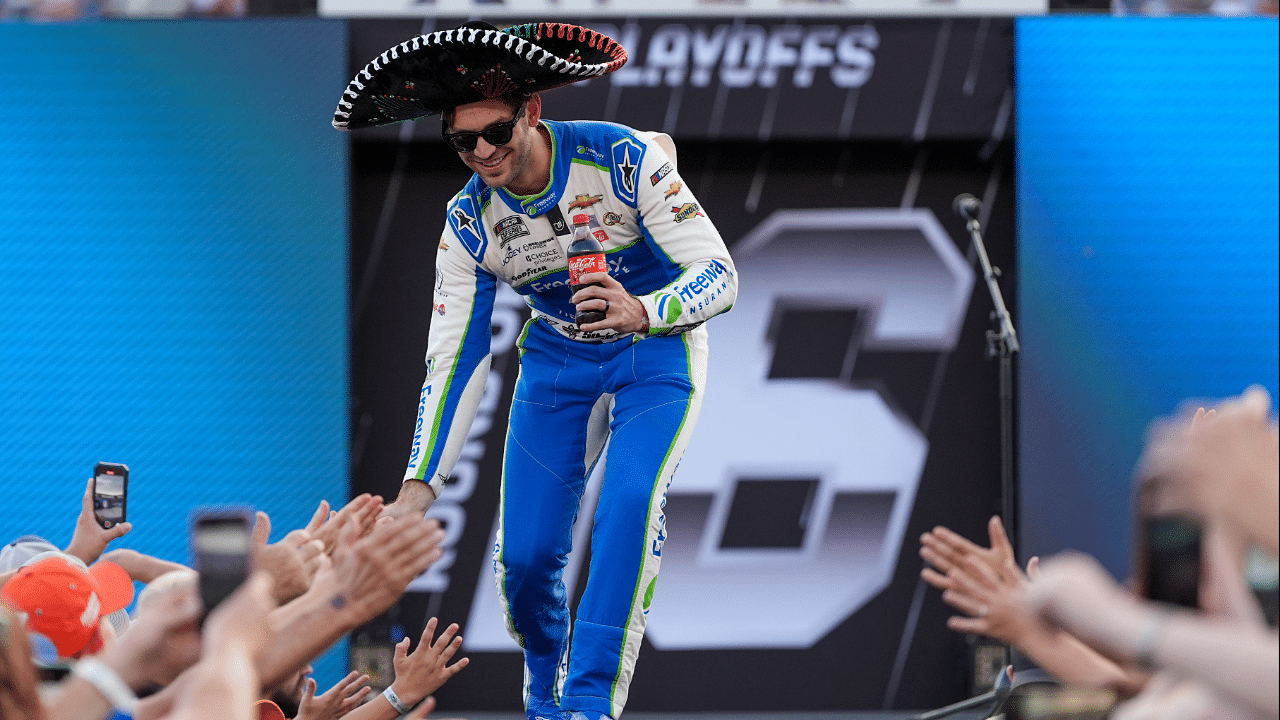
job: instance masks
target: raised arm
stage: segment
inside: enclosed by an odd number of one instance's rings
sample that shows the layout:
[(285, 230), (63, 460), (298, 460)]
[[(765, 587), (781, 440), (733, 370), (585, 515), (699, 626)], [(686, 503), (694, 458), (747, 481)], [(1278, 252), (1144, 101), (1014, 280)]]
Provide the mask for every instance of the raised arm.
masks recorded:
[[(941, 526), (923, 535), (920, 553), (933, 567), (922, 570), (922, 577), (932, 585), (944, 591), (943, 600), (966, 615), (949, 618), (947, 626), (956, 631), (984, 635), (1015, 646), (1047, 672), (1062, 682), (1090, 687), (1103, 687), (1134, 691), (1142, 684), (1143, 678), (1127, 671), (1062, 630), (1049, 624), (1025, 605), (1027, 578), (1016, 566), (1013, 551), (998, 517), (992, 517), (988, 524), (991, 547), (984, 548)], [(1032, 558), (1027, 571), (1034, 576), (1038, 559)]]
[(1167, 491), (1180, 505), (1177, 509), (1207, 520), (1221, 523), (1241, 536), (1265, 549), (1273, 556), (1280, 554), (1280, 524), (1275, 510), (1280, 499), (1280, 438), (1275, 421), (1270, 417), (1271, 399), (1265, 389), (1253, 387), (1240, 396), (1217, 406), (1214, 416), (1200, 419), (1184, 417), (1156, 424), (1151, 430), (1149, 442), (1140, 465), (1140, 472), (1144, 477), (1157, 479), (1167, 486)]
[(270, 577), (266, 572), (257, 572), (211, 614), (205, 625), (203, 641), (204, 652), (200, 662), (191, 670), (188, 681), (176, 700), (170, 720), (195, 720), (215, 717), (230, 720), (258, 720), (255, 705), (261, 686), (255, 659), (274, 638), (268, 623), (269, 612), (275, 606)]
[(444, 533), (437, 522), (417, 516), (405, 516), (379, 523), (366, 535), (357, 539), (356, 527), (348, 522), (332, 555), (332, 565), (322, 570), (306, 594), (276, 611), (272, 624), (279, 629), (275, 642), (263, 653), (260, 666), (264, 687), (275, 686), (317, 656), (348, 632), (382, 612), (402, 595), (409, 582), (440, 557)]
[(82, 505), (76, 523), (72, 539), (65, 552), (79, 558), (87, 565), (91, 565), (99, 559), (110, 542), (128, 533), (132, 528), (131, 523), (126, 522), (118, 524), (109, 529), (102, 528), (94, 515), (93, 500), (93, 477), (86, 482)]
[[(478, 219), (466, 213), (474, 209), (460, 195), (449, 205), (450, 220), (442, 236), (436, 258), (436, 279), (426, 361), (426, 375), (420, 396), (409, 461), (400, 495), (383, 511), (383, 515), (422, 514), (439, 495), (460, 454), (480, 402), (490, 366), (491, 321), (497, 286), (497, 277), (480, 265), (472, 250), (458, 235), (457, 226), (476, 229)], [(467, 219), (459, 220), (459, 212)]]
[(738, 278), (732, 259), (716, 227), (679, 172), (673, 160), (658, 141), (658, 136), (647, 143), (636, 183), (636, 205), (645, 233), (681, 271), (675, 280), (662, 288), (637, 298), (644, 306), (650, 325), (649, 335), (684, 332), (731, 308), (736, 300)]
[(160, 576), (170, 572), (191, 569), (184, 565), (141, 553), (131, 549), (119, 548), (102, 554), (102, 559), (114, 562), (125, 570), (132, 580), (146, 584), (150, 583)]
[(1280, 713), (1280, 694), (1275, 680), (1280, 673), (1280, 646), (1274, 631), (1233, 620), (1210, 619), (1141, 602), (1120, 588), (1095, 560), (1084, 555), (1068, 554), (1047, 561), (1043, 572), (1029, 587), (1027, 605), (1091, 645), (1115, 657), (1164, 669), (1204, 682), (1224, 695), (1275, 717)]
[[(433, 643), (432, 639), (437, 625), (437, 619), (433, 617), (426, 624), (417, 648), (409, 654), (410, 639), (406, 637), (395, 646), (393, 663), (395, 675), (393, 683), (386, 692), (349, 714), (346, 720), (393, 720), (401, 715), (401, 709), (416, 707), (428, 700), (429, 696), (469, 663), (468, 658), (462, 658), (450, 666), (449, 662), (462, 644), (462, 636), (456, 636), (459, 627), (455, 624), (451, 625)], [(393, 706), (393, 698), (401, 707)]]

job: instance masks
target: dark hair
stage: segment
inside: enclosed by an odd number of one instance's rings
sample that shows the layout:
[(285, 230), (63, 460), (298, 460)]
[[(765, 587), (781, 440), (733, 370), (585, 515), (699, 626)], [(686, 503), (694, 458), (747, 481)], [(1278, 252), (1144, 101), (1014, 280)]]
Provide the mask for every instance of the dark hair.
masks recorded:
[[(534, 93), (526, 92), (513, 92), (502, 95), (491, 98), (506, 105), (514, 112), (517, 111), (533, 97)], [(451, 127), (456, 117), (456, 106), (442, 111), (441, 116), (442, 126), (447, 129)]]

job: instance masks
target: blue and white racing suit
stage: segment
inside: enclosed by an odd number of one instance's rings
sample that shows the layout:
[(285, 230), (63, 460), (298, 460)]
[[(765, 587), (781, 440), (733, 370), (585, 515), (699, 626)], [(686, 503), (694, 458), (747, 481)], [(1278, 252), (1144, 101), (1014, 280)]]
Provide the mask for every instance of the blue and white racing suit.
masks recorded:
[[(406, 478), (428, 481), (438, 496), (461, 451), (489, 373), (490, 322), (498, 281), (507, 283), (525, 298), (533, 312), (519, 339), (520, 373), (513, 400), (504, 461), (500, 524), (494, 563), (509, 630), (525, 651), (526, 709), (531, 718), (541, 710), (591, 711), (617, 716), (623, 708), (655, 586), (663, 541), (665, 493), (695, 424), (704, 390), (707, 344), (704, 321), (732, 307), (737, 289), (736, 271), (722, 239), (653, 135), (610, 123), (542, 121), (552, 137), (551, 183), (539, 196), (518, 196), (488, 187), (476, 176), (451, 201), (437, 256), (434, 307), (417, 427)], [(644, 305), (651, 325), (647, 336), (581, 331), (575, 326), (565, 251), (569, 229), (552, 223), (585, 213), (608, 237), (603, 243), (611, 275)], [(609, 450), (594, 525), (588, 583), (578, 608), (570, 651), (567, 595), (562, 576), (585, 483), (608, 438)]]

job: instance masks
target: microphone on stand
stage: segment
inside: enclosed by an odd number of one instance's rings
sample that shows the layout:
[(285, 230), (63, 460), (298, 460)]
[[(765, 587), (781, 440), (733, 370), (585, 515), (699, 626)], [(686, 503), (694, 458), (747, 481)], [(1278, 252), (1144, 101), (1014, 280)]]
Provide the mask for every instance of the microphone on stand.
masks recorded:
[(957, 196), (953, 201), (953, 210), (960, 216), (967, 221), (973, 221), (977, 219), (982, 208), (982, 204), (980, 200), (971, 194), (964, 193)]

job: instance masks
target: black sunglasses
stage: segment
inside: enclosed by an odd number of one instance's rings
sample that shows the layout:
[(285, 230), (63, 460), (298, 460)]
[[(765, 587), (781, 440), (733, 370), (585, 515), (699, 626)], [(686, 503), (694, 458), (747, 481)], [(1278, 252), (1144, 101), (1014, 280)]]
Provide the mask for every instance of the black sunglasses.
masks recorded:
[(457, 152), (462, 153), (473, 152), (477, 146), (478, 139), (482, 137), (489, 144), (495, 147), (503, 146), (511, 140), (515, 126), (525, 113), (525, 104), (521, 106), (512, 120), (492, 125), (481, 131), (475, 132), (468, 131), (452, 133), (444, 132), (442, 127), (442, 137), (449, 146)]

